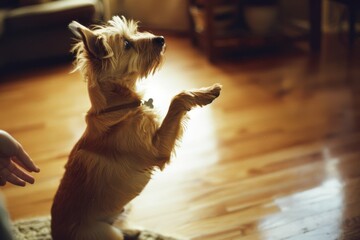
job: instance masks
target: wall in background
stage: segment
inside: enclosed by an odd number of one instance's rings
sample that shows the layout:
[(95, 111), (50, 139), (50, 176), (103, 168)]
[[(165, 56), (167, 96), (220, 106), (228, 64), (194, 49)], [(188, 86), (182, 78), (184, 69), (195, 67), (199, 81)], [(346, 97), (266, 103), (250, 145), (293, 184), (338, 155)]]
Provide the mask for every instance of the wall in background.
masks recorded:
[(154, 29), (161, 29), (175, 31), (187, 31), (188, 27), (188, 22), (187, 1), (183, 0), (106, 0), (109, 4), (111, 11), (111, 15), (123, 15), (130, 18), (140, 21), (141, 25), (153, 28)]
[[(187, 31), (189, 25), (187, 7), (187, 0), (103, 0), (105, 4), (110, 10), (108, 16), (115, 15), (123, 15), (140, 21), (142, 25), (157, 29), (162, 29), (174, 31)], [(346, 9), (342, 5), (329, 0), (323, 0), (323, 31), (328, 32), (335, 32), (341, 29), (347, 29)], [(298, 21), (303, 25), (308, 25), (308, 1), (288, 0), (279, 0), (283, 21)]]

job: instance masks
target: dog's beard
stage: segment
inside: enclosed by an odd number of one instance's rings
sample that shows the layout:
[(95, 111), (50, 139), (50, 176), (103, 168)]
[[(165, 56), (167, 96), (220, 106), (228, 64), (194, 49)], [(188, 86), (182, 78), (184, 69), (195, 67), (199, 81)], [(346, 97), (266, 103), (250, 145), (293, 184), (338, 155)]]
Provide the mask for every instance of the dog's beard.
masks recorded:
[(155, 50), (150, 53), (151, 54), (148, 53), (143, 55), (139, 55), (138, 58), (137, 67), (136, 67), (140, 77), (145, 78), (150, 75), (154, 74), (157, 70), (159, 70), (162, 65), (163, 61), (163, 51)]

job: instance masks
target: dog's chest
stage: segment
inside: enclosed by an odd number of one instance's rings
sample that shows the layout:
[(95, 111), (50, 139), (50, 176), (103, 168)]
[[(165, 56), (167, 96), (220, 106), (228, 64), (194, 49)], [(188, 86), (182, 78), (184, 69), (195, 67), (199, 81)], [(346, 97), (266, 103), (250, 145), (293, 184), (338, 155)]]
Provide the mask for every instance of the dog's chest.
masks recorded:
[(112, 174), (106, 174), (107, 182), (111, 182), (115, 188), (128, 193), (136, 193), (136, 194), (140, 193), (147, 184), (151, 178), (151, 171), (146, 169), (141, 168), (138, 163), (132, 161), (128, 158), (124, 159), (116, 159), (116, 162), (108, 165), (107, 168), (108, 168), (107, 172)]

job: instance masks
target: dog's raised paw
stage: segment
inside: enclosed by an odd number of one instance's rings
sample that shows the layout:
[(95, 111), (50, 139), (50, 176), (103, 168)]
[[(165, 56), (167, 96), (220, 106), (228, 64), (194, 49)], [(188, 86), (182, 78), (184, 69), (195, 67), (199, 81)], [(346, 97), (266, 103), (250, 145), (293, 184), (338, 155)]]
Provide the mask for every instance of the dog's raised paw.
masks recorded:
[(218, 83), (214, 84), (211, 88), (213, 89), (211, 89), (211, 93), (216, 97), (220, 96), (220, 93), (222, 89), (222, 85)]
[(209, 104), (213, 102), (220, 94), (221, 88), (222, 90), (222, 85), (220, 84), (214, 84), (214, 85), (207, 87), (202, 88), (189, 91), (185, 91), (177, 95), (173, 98), (172, 105), (174, 108), (178, 108), (181, 110), (190, 111), (193, 107), (197, 106), (201, 106), (201, 107)]
[(221, 88), (222, 90), (222, 85), (220, 84), (215, 84), (209, 87), (199, 89), (199, 91), (195, 91), (192, 93), (194, 93), (197, 105), (202, 106), (212, 103), (220, 94)]
[(209, 87), (205, 88), (202, 89), (205, 94), (206, 94), (212, 99), (210, 103), (215, 99), (220, 96), (221, 88), (222, 90), (222, 85), (218, 83), (215, 84)]

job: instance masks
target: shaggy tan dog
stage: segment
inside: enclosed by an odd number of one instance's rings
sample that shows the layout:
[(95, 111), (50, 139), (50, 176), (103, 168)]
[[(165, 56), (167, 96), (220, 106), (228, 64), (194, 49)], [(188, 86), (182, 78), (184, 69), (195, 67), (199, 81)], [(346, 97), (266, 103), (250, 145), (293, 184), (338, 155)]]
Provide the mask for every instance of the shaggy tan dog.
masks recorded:
[(76, 63), (77, 69), (82, 72), (87, 81), (91, 107), (86, 116), (87, 129), (72, 150), (66, 165), (66, 170), (54, 200), (51, 213), (52, 217), (51, 229), (54, 240), (115, 240), (123, 239), (123, 235), (120, 230), (112, 225), (123, 210), (124, 206), (141, 192), (150, 179), (154, 168), (158, 167), (162, 169), (169, 160), (175, 144), (181, 135), (183, 118), (187, 112), (194, 107), (207, 105), (219, 96), (221, 88), (219, 84), (193, 91), (185, 91), (175, 96), (172, 100), (167, 114), (161, 124), (156, 114), (151, 108), (142, 104), (141, 97), (136, 88), (136, 83), (138, 79), (145, 77), (154, 72), (160, 66), (165, 47), (165, 41), (163, 37), (144, 32), (138, 32), (137, 23), (116, 16), (105, 26), (99, 26), (91, 30), (76, 22), (72, 22), (69, 27), (80, 40), (74, 47), (73, 51), (77, 54)]

